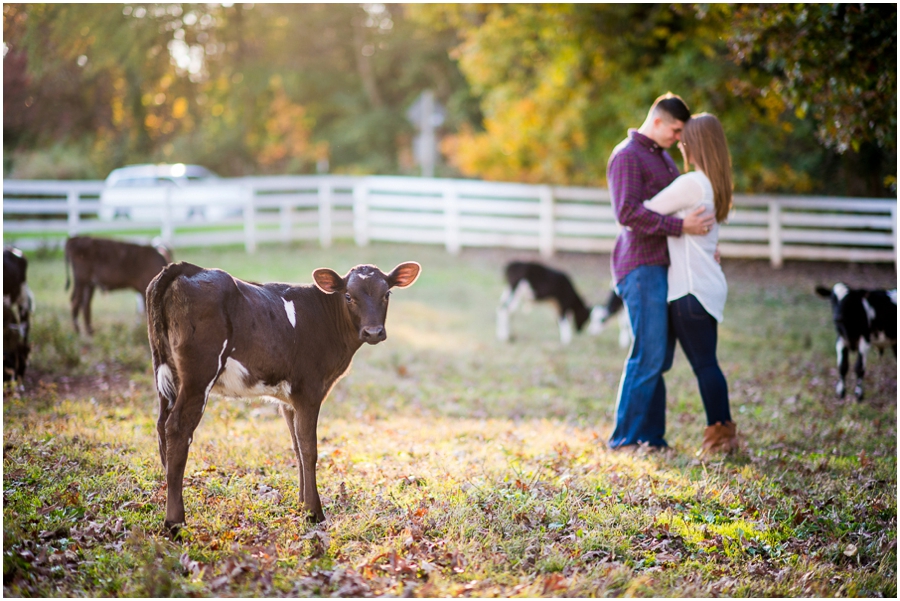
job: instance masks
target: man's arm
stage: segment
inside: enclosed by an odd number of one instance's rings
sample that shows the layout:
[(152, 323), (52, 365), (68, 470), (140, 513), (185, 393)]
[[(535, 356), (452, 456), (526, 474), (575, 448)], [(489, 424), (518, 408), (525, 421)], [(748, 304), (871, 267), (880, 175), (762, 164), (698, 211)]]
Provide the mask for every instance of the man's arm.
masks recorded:
[(616, 155), (610, 163), (609, 172), (609, 184), (614, 211), (618, 222), (635, 232), (646, 235), (681, 236), (683, 220), (651, 211), (643, 207), (642, 188), (642, 175), (638, 158), (624, 152)]

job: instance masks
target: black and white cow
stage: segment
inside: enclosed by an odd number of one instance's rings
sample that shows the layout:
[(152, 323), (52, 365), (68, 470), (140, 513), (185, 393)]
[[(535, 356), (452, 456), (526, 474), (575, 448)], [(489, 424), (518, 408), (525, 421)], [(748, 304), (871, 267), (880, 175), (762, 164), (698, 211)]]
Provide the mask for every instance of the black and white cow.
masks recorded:
[(837, 395), (844, 397), (846, 389), (845, 381), (849, 366), (849, 353), (853, 351), (858, 353), (855, 369), (857, 383), (854, 392), (859, 401), (864, 397), (863, 378), (865, 373), (867, 353), (872, 345), (883, 353), (885, 347), (891, 347), (896, 357), (897, 349), (897, 290), (869, 289), (852, 289), (843, 283), (837, 283), (830, 289), (820, 286), (816, 287), (817, 294), (831, 301), (834, 323), (838, 336), (836, 346), (838, 367), (840, 375), (836, 388)]
[(535, 262), (523, 262), (515, 261), (508, 264), (505, 269), (505, 277), (507, 284), (502, 294), (496, 317), (496, 335), (499, 340), (507, 342), (510, 338), (510, 315), (519, 308), (522, 301), (552, 301), (558, 309), (558, 321), (560, 338), (563, 345), (570, 344), (574, 327), (575, 331), (581, 331), (586, 323), (590, 320), (589, 332), (596, 335), (602, 328), (600, 321), (602, 314), (598, 312), (595, 318), (576, 290), (569, 276), (563, 272)]
[(31, 347), (29, 340), (32, 314), (34, 310), (34, 297), (26, 281), (27, 271), (27, 259), (19, 249), (12, 247), (4, 247), (3, 286), (4, 307), (3, 312), (3, 381), (23, 379)]

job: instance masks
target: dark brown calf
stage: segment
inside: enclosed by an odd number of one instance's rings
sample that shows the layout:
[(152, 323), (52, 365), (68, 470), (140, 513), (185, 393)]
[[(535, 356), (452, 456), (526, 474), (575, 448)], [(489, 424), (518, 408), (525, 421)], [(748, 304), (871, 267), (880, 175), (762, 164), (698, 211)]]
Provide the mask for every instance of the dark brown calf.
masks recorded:
[(163, 246), (145, 246), (121, 241), (83, 236), (76, 236), (67, 240), (65, 247), (67, 271), (66, 290), (70, 284), (68, 269), (70, 265), (74, 283), (71, 299), (71, 310), (74, 329), (78, 332), (78, 315), (82, 312), (86, 332), (90, 335), (93, 331), (91, 323), (91, 302), (95, 287), (105, 291), (132, 289), (140, 294), (141, 308), (148, 284), (171, 260), (171, 253)]
[(34, 297), (26, 282), (27, 260), (20, 250), (12, 247), (5, 247), (3, 266), (3, 295), (4, 299), (3, 320), (3, 381), (23, 379), (31, 347), (29, 342), (30, 322), (34, 307)]
[(182, 487), (185, 467), (192, 436), (204, 412), (210, 393), (236, 398), (263, 397), (278, 401), (289, 429), (299, 468), (299, 498), (312, 521), (325, 520), (316, 484), (317, 422), (320, 406), (337, 380), (348, 371), (353, 356), (363, 343), (376, 344), (386, 338), (385, 325), (390, 288), (411, 286), (421, 272), (418, 262), (401, 263), (388, 275), (371, 265), (356, 266), (343, 277), (328, 268), (313, 271), (314, 285), (294, 285), (282, 283), (256, 284), (242, 281), (223, 271), (184, 263), (167, 266), (148, 287), (149, 336), (160, 407), (157, 426), (161, 459), (166, 471), (167, 497), (165, 526), (175, 532), (185, 521)]

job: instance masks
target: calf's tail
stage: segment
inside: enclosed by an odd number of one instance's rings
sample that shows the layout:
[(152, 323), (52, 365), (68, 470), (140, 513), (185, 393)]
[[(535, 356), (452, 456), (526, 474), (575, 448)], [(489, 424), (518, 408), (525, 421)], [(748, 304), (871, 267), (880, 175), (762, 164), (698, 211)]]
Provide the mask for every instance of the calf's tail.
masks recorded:
[(148, 334), (154, 369), (154, 374), (167, 360), (169, 355), (165, 301), (165, 294), (174, 281), (181, 276), (190, 277), (203, 270), (202, 268), (192, 264), (182, 262), (168, 265), (151, 281), (146, 291), (148, 323)]

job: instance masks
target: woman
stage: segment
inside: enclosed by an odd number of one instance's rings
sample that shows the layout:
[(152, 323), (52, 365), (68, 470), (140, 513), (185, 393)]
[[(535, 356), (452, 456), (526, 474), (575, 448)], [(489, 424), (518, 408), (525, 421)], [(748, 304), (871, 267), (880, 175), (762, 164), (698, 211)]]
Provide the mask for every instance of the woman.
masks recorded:
[(727, 284), (721, 268), (715, 257), (720, 223), (725, 220), (732, 206), (732, 189), (731, 162), (723, 127), (714, 115), (703, 113), (692, 117), (686, 122), (679, 147), (685, 160), (685, 173), (644, 205), (655, 212), (682, 217), (702, 205), (715, 212), (716, 223), (702, 236), (685, 235), (668, 238), (670, 265), (668, 273), (668, 294), (670, 326), (681, 345), (697, 377), (708, 424), (698, 456), (714, 452), (728, 452), (737, 448), (736, 426), (731, 418), (726, 380), (716, 360), (717, 324), (722, 321), (727, 292)]

